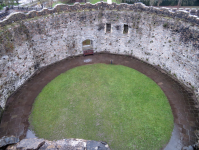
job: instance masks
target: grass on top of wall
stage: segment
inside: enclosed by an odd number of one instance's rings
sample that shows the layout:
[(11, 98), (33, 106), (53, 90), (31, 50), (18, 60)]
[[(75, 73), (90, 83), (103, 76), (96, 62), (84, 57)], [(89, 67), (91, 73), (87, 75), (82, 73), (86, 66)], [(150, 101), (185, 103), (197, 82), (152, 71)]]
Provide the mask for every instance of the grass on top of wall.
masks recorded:
[(93, 65), (87, 65), (74, 68), (60, 75), (46, 85), (35, 101), (32, 112), (30, 116), (29, 121), (33, 130), (39, 138), (44, 138), (50, 140), (56, 140), (66, 138), (75, 138), (100, 141), (106, 141), (112, 150), (131, 150), (135, 149), (144, 150), (158, 150), (169, 141), (173, 128), (173, 117), (169, 103), (165, 95), (158, 85), (149, 78), (137, 71), (124, 66), (118, 65), (95, 64)]

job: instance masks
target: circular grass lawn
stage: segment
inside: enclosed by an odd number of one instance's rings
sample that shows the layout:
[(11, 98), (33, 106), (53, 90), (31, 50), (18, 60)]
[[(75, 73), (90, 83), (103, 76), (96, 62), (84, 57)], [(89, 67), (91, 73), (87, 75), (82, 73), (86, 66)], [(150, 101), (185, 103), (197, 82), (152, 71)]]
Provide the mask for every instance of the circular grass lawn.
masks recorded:
[(133, 69), (119, 65), (93, 64), (95, 65), (87, 65), (74, 68), (60, 75), (46, 85), (42, 91), (35, 100), (31, 114), (29, 119), (31, 127), (39, 138), (44, 138), (50, 140), (56, 140), (66, 138), (75, 138), (100, 141), (106, 141), (112, 150), (131, 150), (135, 149), (142, 150), (158, 150), (169, 141), (173, 128), (173, 117), (169, 103), (165, 95), (158, 85), (148, 77)]

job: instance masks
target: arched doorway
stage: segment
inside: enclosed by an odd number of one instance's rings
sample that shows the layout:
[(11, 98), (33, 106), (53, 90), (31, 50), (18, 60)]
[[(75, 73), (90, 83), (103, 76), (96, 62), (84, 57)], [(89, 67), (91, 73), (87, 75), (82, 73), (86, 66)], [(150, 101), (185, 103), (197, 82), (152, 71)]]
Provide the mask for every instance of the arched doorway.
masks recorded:
[(82, 49), (84, 50), (93, 49), (93, 41), (89, 39), (87, 39), (83, 41), (82, 44)]
[(93, 48), (93, 41), (89, 39), (87, 39), (83, 41), (82, 44), (82, 49), (84, 56), (87, 55), (93, 54), (94, 53)]

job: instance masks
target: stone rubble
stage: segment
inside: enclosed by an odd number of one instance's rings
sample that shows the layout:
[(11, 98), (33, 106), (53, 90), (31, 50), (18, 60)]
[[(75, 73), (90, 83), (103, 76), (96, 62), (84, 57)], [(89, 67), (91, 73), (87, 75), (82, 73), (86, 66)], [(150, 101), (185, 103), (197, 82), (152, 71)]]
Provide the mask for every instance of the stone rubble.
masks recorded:
[(10, 136), (10, 137), (5, 136), (1, 138), (0, 141), (0, 148), (6, 146), (7, 145), (14, 144), (19, 142), (19, 138), (14, 136)]
[(18, 149), (24, 149), (22, 148), (31, 149), (37, 149), (41, 147), (45, 142), (45, 140), (41, 139), (34, 138), (32, 139), (25, 139), (21, 140), (17, 146), (15, 147)]
[(54, 141), (50, 141), (42, 139), (32, 138), (28, 139), (24, 139), (22, 140), (18, 143), (13, 145), (9, 145), (6, 149), (7, 150), (44, 150), (110, 150), (110, 149), (107, 143), (105, 142), (92, 141), (80, 139), (65, 139)]

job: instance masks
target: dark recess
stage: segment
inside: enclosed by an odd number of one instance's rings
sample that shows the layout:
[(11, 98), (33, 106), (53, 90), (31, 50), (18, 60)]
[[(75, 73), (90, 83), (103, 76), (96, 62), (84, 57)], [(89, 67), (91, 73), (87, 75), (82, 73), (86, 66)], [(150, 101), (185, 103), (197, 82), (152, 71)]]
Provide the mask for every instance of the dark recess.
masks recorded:
[(98, 31), (102, 30), (103, 28), (104, 30), (104, 24), (99, 24), (98, 27)]
[(34, 66), (34, 68), (35, 70), (39, 68), (40, 64), (38, 63), (37, 62)]
[(106, 27), (106, 31), (107, 33), (111, 32), (111, 24), (108, 24), (107, 22)]
[(128, 25), (124, 24), (124, 28), (123, 33), (126, 34), (128, 33)]
[(115, 30), (120, 30), (120, 26), (118, 25), (114, 27), (117, 29)]

